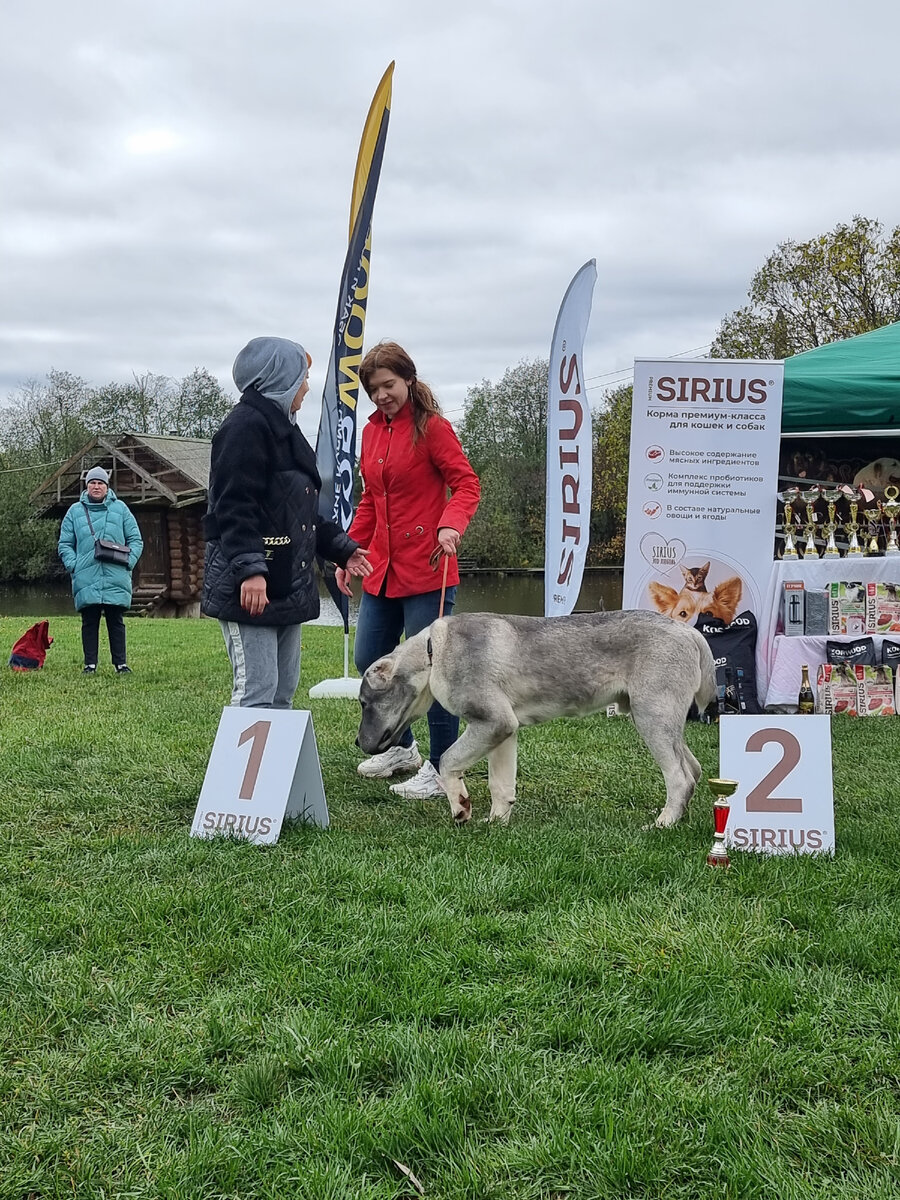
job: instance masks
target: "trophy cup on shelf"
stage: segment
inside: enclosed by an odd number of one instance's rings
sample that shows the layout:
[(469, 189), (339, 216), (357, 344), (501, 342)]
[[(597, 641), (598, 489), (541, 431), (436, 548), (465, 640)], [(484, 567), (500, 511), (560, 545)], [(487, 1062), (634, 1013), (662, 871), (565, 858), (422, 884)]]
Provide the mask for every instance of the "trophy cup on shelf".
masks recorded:
[(900, 555), (900, 544), (898, 544), (897, 526), (898, 514), (900, 514), (900, 501), (898, 497), (900, 490), (896, 486), (890, 485), (885, 490), (885, 499), (880, 506), (888, 521), (888, 532), (885, 556), (895, 556)]
[(819, 485), (812, 485), (811, 487), (801, 492), (801, 499), (805, 502), (806, 512), (806, 526), (804, 530), (805, 540), (802, 555), (804, 559), (819, 557), (818, 551), (815, 540), (817, 514), (815, 510), (815, 505), (821, 495), (821, 489)]
[(784, 548), (782, 558), (790, 560), (794, 560), (800, 557), (794, 541), (793, 530), (794, 506), (799, 503), (801, 491), (800, 487), (794, 486), (781, 491), (777, 495), (784, 505), (783, 525), (784, 529)]
[(881, 510), (880, 506), (864, 509), (864, 514), (868, 522), (868, 532), (869, 540), (866, 552), (869, 556), (880, 556), (879, 531), (880, 533)]
[(836, 544), (835, 535), (839, 526), (836, 520), (836, 505), (843, 495), (840, 486), (833, 486), (829, 488), (823, 488), (822, 493), (827, 504), (828, 520), (824, 530), (826, 537), (826, 543), (823, 556), (826, 559), (840, 559), (840, 552)]
[(714, 838), (712, 847), (707, 856), (707, 865), (718, 867), (728, 867), (730, 862), (725, 843), (726, 826), (730, 812), (730, 798), (738, 788), (737, 781), (711, 777), (708, 782), (715, 795), (713, 810), (714, 816)]
[(858, 510), (860, 502), (863, 498), (859, 489), (846, 485), (843, 490), (848, 499), (850, 514), (850, 519), (846, 526), (849, 538), (847, 557), (861, 556), (864, 552), (858, 541), (859, 524), (857, 520)]

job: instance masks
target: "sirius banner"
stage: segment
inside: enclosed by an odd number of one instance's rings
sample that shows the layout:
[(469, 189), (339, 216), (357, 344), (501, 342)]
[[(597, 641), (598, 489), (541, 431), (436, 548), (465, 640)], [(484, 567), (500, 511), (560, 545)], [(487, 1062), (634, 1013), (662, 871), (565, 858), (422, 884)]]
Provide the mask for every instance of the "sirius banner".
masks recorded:
[(353, 518), (353, 478), (356, 443), (356, 416), (359, 386), (358, 369), (361, 362), (368, 292), (372, 216), (389, 123), (393, 68), (393, 61), (381, 79), (369, 110), (360, 144), (351, 200), (349, 245), (341, 279), (331, 354), (328, 364), (316, 447), (317, 465), (322, 481), (318, 511), (324, 520), (337, 520), (346, 531)]
[(779, 446), (781, 427), (783, 368), (782, 362), (708, 359), (694, 360), (635, 360), (628, 488), (623, 608), (653, 610), (693, 626), (704, 613), (727, 625), (738, 619), (751, 626), (750, 613), (759, 620), (773, 562)]
[(593, 290), (597, 276), (596, 263), (592, 258), (578, 271), (568, 287), (558, 314), (551, 345), (548, 384), (545, 549), (545, 616), (569, 615), (574, 608), (580, 591), (589, 539), (592, 477), (591, 414), (585, 386), (583, 347), (591, 310)]

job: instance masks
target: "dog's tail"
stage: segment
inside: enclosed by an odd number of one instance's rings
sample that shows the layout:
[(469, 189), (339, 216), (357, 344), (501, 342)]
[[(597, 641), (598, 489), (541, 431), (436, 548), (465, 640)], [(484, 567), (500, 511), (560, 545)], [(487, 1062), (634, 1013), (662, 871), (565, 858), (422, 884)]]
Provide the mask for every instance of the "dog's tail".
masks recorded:
[(690, 631), (694, 636), (699, 658), (700, 678), (700, 684), (694, 696), (694, 700), (701, 715), (717, 695), (715, 665), (712, 653), (706, 640), (699, 631), (692, 627)]

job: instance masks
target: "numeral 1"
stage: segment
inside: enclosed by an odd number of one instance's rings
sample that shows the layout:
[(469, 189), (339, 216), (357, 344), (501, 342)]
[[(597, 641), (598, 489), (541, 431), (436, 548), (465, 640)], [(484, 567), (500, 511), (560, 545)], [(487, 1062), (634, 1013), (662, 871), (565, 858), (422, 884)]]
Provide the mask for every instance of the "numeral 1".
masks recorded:
[(239, 747), (249, 740), (253, 741), (239, 794), (241, 800), (252, 800), (266, 743), (271, 726), (271, 721), (258, 721), (243, 732), (237, 741)]

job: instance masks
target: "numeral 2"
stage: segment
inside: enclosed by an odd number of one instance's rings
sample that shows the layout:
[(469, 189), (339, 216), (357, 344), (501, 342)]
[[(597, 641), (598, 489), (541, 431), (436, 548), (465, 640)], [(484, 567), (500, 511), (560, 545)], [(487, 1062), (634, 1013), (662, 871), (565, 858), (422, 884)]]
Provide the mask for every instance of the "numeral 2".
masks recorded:
[(745, 745), (748, 752), (760, 752), (767, 744), (776, 743), (782, 747), (782, 757), (755, 787), (746, 796), (746, 812), (787, 813), (802, 813), (802, 797), (773, 797), (771, 794), (795, 768), (801, 759), (801, 747), (797, 738), (787, 731), (779, 729), (761, 729), (752, 734)]

